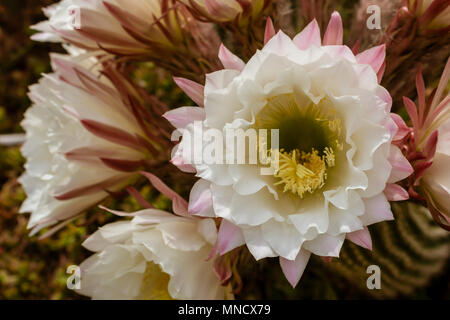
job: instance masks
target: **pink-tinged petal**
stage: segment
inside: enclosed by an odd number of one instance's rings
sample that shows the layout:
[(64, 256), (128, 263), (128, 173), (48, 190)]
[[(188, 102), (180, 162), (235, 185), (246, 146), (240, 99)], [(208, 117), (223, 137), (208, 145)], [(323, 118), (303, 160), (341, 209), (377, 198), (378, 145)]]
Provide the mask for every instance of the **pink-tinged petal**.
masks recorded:
[(295, 288), (303, 274), (309, 260), (311, 253), (305, 250), (301, 250), (298, 254), (295, 260), (288, 260), (280, 256), (280, 265), (283, 272), (286, 278), (293, 288)]
[(135, 212), (131, 213), (121, 211), (110, 209), (102, 205), (97, 206), (101, 209), (106, 211), (112, 214), (116, 215), (120, 217), (132, 217), (136, 216), (139, 212)]
[(395, 138), (397, 134), (398, 130), (398, 127), (394, 120), (390, 117), (389, 117), (384, 120), (383, 125), (390, 133), (391, 138), (392, 136), (392, 141), (396, 141)]
[(143, 147), (142, 143), (136, 137), (129, 133), (121, 129), (93, 120), (83, 119), (79, 122), (90, 132), (95, 135), (108, 141), (139, 150)]
[(173, 210), (176, 214), (183, 216), (188, 216), (188, 204), (186, 200), (185, 200), (179, 195), (160, 180), (159, 178), (152, 174), (147, 172), (141, 172), (141, 174), (147, 178), (155, 188), (168, 198), (172, 200)]
[(123, 175), (119, 175), (102, 181), (98, 183), (96, 183), (78, 188), (66, 190), (56, 190), (52, 196), (56, 199), (61, 201), (68, 200), (100, 192), (106, 192), (107, 189), (112, 187), (123, 181), (124, 177)]
[(223, 255), (232, 250), (236, 248), (245, 244), (245, 240), (241, 229), (227, 220), (223, 219), (219, 228), (217, 243), (218, 252)]
[(445, 214), (447, 213), (440, 211), (443, 209), (439, 209), (437, 204), (432, 197), (427, 189), (425, 189), (426, 199), (429, 210), (432, 216), (436, 223), (444, 229), (448, 231), (450, 231), (450, 218)]
[(407, 200), (409, 199), (409, 195), (407, 191), (403, 188), (400, 186), (396, 184), (388, 183), (385, 188), (384, 193), (389, 201), (400, 201)]
[(416, 76), (416, 87), (418, 95), (418, 99), (419, 119), (419, 124), (423, 124), (425, 109), (425, 88), (424, 79), (423, 79), (421, 67), (419, 65), (419, 69)]
[(130, 186), (126, 188), (127, 192), (143, 207), (147, 209), (154, 209), (154, 207), (137, 191), (134, 187)]
[(172, 199), (172, 208), (174, 213), (181, 216), (186, 216), (188, 215), (187, 202), (179, 196)]
[[(426, 9), (424, 13), (419, 17), (419, 21), (420, 25), (425, 27), (426, 26), (433, 21), (436, 17), (444, 12), (450, 4), (447, 0), (435, 0), (433, 1), (427, 1), (428, 3), (428, 7), (424, 6)], [(422, 3), (422, 1), (417, 3)]]
[(148, 30), (148, 22), (126, 10), (126, 8), (123, 9), (118, 6), (111, 3), (107, 1), (102, 1), (107, 10), (120, 22), (122, 26), (130, 35), (134, 35), (145, 34)]
[(394, 220), (394, 217), (391, 211), (389, 202), (387, 200), (385, 195), (382, 193), (376, 196), (369, 198), (364, 199), (365, 207), (365, 213), (360, 218), (363, 223), (363, 225), (367, 226), (378, 222)]
[(416, 131), (420, 128), (419, 123), (418, 115), (417, 112), (417, 108), (413, 101), (406, 97), (403, 97), (403, 100), (405, 107), (412, 122), (414, 130)]
[(226, 286), (228, 283), (232, 275), (232, 271), (230, 267), (226, 262), (226, 261), (224, 257), (217, 257), (214, 261), (213, 267), (216, 275), (221, 283), (222, 286)]
[(232, 19), (239, 13), (236, 9), (232, 7), (227, 5), (224, 0), (205, 0), (204, 3), (207, 10), (213, 17), (218, 17), (226, 19)]
[(204, 86), (201, 85), (193, 81), (184, 78), (174, 77), (174, 81), (198, 106), (203, 107), (204, 107)]
[(210, 182), (206, 181), (207, 180), (199, 179), (194, 185), (190, 193), (188, 210), (190, 214), (206, 217), (214, 217), (213, 204), (212, 200), (212, 196), (210, 188)]
[(323, 45), (342, 45), (343, 41), (343, 29), (342, 20), (340, 14), (336, 11), (335, 10), (332, 14), (327, 28), (323, 39)]
[(196, 168), (192, 165), (190, 164), (186, 164), (182, 155), (178, 154), (177, 154), (169, 161), (175, 166), (182, 171), (188, 173), (195, 173), (197, 172)]
[(54, 234), (73, 221), (74, 220), (80, 216), (78, 216), (62, 222), (53, 227), (38, 238), (39, 241), (41, 241), (52, 236)]
[(356, 56), (359, 52), (360, 46), (360, 40), (358, 39), (355, 43), (353, 47), (351, 49), (352, 53)]
[(450, 75), (450, 56), (448, 59), (440, 80), (431, 104), (429, 114), (434, 114), (435, 109), (441, 100), (442, 95), (447, 87), (449, 81)]
[(35, 222), (37, 223), (30, 224), (30, 222), (28, 223), (27, 228), (28, 229), (32, 228), (32, 229), (29, 234), (29, 237), (33, 237), (45, 228), (51, 227), (57, 223), (58, 223), (58, 220), (50, 219), (46, 218), (48, 219), (40, 219), (42, 220)]
[(433, 162), (434, 161), (422, 161), (424, 162), (420, 162), (414, 165), (414, 173), (415, 183), (417, 183), (422, 177), (427, 170), (432, 166)]
[(98, 163), (97, 159), (98, 160), (101, 156), (111, 158), (118, 157), (122, 155), (114, 150), (97, 148), (85, 147), (81, 147), (79, 148), (75, 148), (63, 154), (68, 160), (72, 161), (76, 161), (93, 162)]
[(195, 121), (203, 121), (206, 116), (204, 108), (194, 107), (181, 107), (168, 111), (162, 116), (167, 120), (176, 128), (180, 129), (184, 129), (186, 126)]
[(377, 73), (377, 77), (378, 83), (381, 83), (383, 77), (386, 69), (386, 63), (385, 60)]
[(225, 69), (232, 69), (240, 71), (244, 69), (245, 65), (245, 64), (240, 58), (235, 55), (222, 44), (221, 45), (219, 51), (219, 58), (223, 65)]
[(367, 64), (371, 66), (375, 72), (376, 73), (378, 73), (382, 66), (385, 59), (386, 50), (385, 49), (385, 44), (384, 44), (369, 49), (361, 53), (356, 56), (357, 62), (360, 64)]
[(308, 48), (312, 45), (319, 46), (321, 46), (321, 42), (320, 29), (316, 20), (317, 19), (314, 19), (298, 34), (294, 37), (293, 41), (297, 46), (299, 49), (304, 50)]
[(365, 226), (364, 229), (359, 230), (351, 233), (347, 233), (346, 238), (351, 241), (357, 245), (372, 251), (372, 242), (369, 230)]
[(406, 178), (412, 174), (414, 170), (409, 162), (397, 146), (391, 145), (390, 147), (390, 151), (388, 159), (392, 167), (392, 171), (388, 180), (389, 183), (394, 183), (402, 180)]
[(188, 161), (187, 163), (186, 161), (183, 154), (183, 148), (179, 148), (181, 144), (178, 144), (173, 148), (172, 153), (172, 159), (169, 161), (175, 166), (182, 171), (188, 173), (195, 173), (197, 172), (196, 168)]
[(266, 23), (264, 38), (264, 44), (266, 44), (268, 43), (270, 39), (274, 37), (276, 33), (273, 23), (272, 19), (269, 17), (268, 16)]
[(101, 157), (100, 159), (105, 165), (114, 170), (124, 172), (135, 172), (141, 169), (144, 164), (144, 161), (140, 161), (126, 160), (121, 159), (105, 158)]
[(402, 117), (397, 114), (393, 113), (390, 113), (391, 117), (395, 123), (397, 125), (398, 129), (393, 139), (393, 141), (397, 141), (401, 140), (410, 132), (410, 128), (407, 126)]
[(379, 98), (383, 100), (386, 104), (385, 110), (389, 113), (391, 111), (392, 103), (392, 98), (389, 93), (384, 87), (378, 86), (377, 90), (376, 88), (376, 93)]
[(435, 156), (438, 141), (439, 137), (439, 131), (437, 130), (435, 130), (430, 136), (428, 139), (423, 151), (424, 155), (428, 158), (426, 159), (430, 159)]
[(51, 64), (53, 69), (58, 75), (63, 77), (64, 81), (65, 81), (75, 86), (81, 87), (80, 86), (81, 84), (75, 70), (76, 66), (72, 61), (65, 59), (60, 56), (56, 54), (52, 54), (50, 55), (51, 59)]

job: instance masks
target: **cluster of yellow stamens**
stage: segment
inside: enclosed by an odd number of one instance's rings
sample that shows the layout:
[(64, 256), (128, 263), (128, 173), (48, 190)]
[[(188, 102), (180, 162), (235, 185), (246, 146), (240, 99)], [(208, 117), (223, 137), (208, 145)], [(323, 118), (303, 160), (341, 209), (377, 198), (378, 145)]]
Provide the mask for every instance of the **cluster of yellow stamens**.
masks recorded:
[(314, 191), (323, 187), (327, 177), (327, 168), (335, 165), (335, 158), (333, 150), (330, 148), (326, 148), (323, 156), (319, 156), (318, 150), (313, 149), (310, 153), (300, 152), (297, 150), (293, 150), (290, 152), (285, 152), (283, 149), (279, 151), (274, 151), (279, 153), (279, 167), (278, 171), (274, 176), (280, 179), (275, 185), (284, 185), (283, 191), (285, 192), (289, 191), (303, 198), (304, 194), (308, 192), (313, 193)]
[[(290, 192), (302, 198), (309, 193), (311, 194), (325, 186), (327, 178), (331, 174), (329, 169), (336, 166), (338, 156), (344, 148), (343, 139), (344, 135), (342, 123), (337, 111), (329, 100), (325, 98), (315, 103), (302, 96), (293, 94), (286, 94), (269, 98), (267, 105), (255, 116), (255, 129), (279, 129), (279, 148), (269, 150), (272, 167), (276, 169), (274, 176), (276, 180), (275, 185), (280, 187), (285, 192)], [(272, 141), (268, 141), (267, 145), (272, 145)]]

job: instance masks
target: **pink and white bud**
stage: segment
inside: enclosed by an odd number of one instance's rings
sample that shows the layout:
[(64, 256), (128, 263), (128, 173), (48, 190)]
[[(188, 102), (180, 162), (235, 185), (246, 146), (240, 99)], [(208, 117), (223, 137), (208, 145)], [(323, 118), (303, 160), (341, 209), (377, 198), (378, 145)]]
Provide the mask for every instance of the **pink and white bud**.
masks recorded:
[[(136, 178), (137, 172), (149, 164), (149, 159), (156, 161), (156, 154), (162, 154), (164, 140), (157, 137), (148, 123), (148, 111), (139, 105), (141, 98), (135, 93), (126, 91), (126, 83), (115, 71), (103, 70), (102, 75), (97, 71), (91, 72), (76, 62), (81, 58), (53, 54), (52, 61), (54, 73), (45, 75), (38, 84), (31, 86), (29, 95), (34, 105), (26, 112), (22, 125), (26, 132), (26, 141), (22, 149), (23, 155), (27, 158), (26, 171), (20, 179), (28, 197), (22, 205), (21, 212), (32, 212), (29, 227), (38, 231), (43, 227), (72, 218), (106, 198), (111, 193), (122, 189)], [(84, 66), (93, 69), (92, 60), (83, 59)]]
[[(218, 49), (219, 43), (216, 33), (205, 24), (201, 24), (193, 19), (187, 8), (177, 0), (64, 0), (43, 10), (49, 19), (31, 27), (40, 32), (32, 36), (32, 39), (39, 41), (66, 42), (89, 51), (95, 51), (100, 55), (109, 54), (130, 58), (152, 60), (181, 75), (185, 69), (192, 73), (204, 72), (203, 68), (211, 72), (215, 67), (214, 63), (218, 63), (217, 59), (210, 59), (209, 54)], [(211, 65), (204, 66), (198, 60), (208, 60)]]
[(442, 29), (448, 27), (450, 24), (450, 2), (446, 0), (410, 0), (408, 4), (410, 11), (414, 13), (419, 19), (431, 29)]
[(422, 178), (422, 185), (425, 187), (436, 206), (439, 211), (446, 215), (446, 216), (450, 225), (450, 120), (439, 128), (438, 132), (439, 132), (437, 145), (432, 165), (426, 170)]
[(200, 18), (208, 21), (219, 22), (221, 23), (226, 22), (230, 22), (242, 16), (258, 16), (267, 7), (271, 0), (180, 0), (185, 4)]

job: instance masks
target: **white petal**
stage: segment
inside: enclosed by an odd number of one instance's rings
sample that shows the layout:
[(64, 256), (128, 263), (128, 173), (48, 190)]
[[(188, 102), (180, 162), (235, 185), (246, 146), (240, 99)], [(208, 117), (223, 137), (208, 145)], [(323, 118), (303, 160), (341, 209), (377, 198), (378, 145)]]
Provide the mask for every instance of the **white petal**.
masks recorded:
[(345, 233), (337, 236), (333, 236), (326, 234), (319, 234), (314, 240), (308, 241), (304, 243), (304, 248), (310, 251), (315, 254), (320, 256), (339, 257), (339, 253), (345, 239)]
[(264, 240), (261, 229), (258, 227), (253, 227), (255, 228), (244, 229), (243, 232), (246, 244), (249, 250), (256, 260), (258, 260), (269, 257), (276, 257), (277, 255), (272, 249), (268, 243)]

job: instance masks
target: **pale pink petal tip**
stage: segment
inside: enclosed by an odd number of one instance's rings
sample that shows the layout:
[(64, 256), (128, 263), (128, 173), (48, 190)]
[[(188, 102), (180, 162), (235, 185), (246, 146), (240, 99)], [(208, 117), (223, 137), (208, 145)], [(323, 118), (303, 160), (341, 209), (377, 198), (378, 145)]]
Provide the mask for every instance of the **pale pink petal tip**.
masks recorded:
[(184, 78), (174, 77), (174, 80), (177, 85), (199, 106), (203, 107), (204, 105), (204, 86), (199, 84), (195, 82)]
[(155, 189), (156, 189), (172, 201), (172, 207), (175, 214), (182, 216), (188, 216), (188, 202), (185, 200), (173, 190), (169, 187), (156, 176), (148, 172), (141, 171), (143, 172), (139, 172), (148, 179)]
[(395, 135), (393, 139), (393, 141), (397, 141), (401, 140), (410, 132), (410, 128), (408, 127), (404, 121), (398, 114), (392, 113), (391, 112), (391, 117), (397, 126), (398, 128)]
[(346, 238), (351, 241), (357, 245), (372, 251), (372, 242), (369, 230), (365, 226), (364, 229), (363, 229), (349, 233), (347, 233)]
[(293, 41), (298, 48), (302, 50), (308, 49), (311, 45), (320, 46), (321, 42), (320, 29), (316, 20), (314, 19), (298, 34), (294, 37)]
[(184, 158), (181, 156), (183, 155), (175, 155), (170, 161), (172, 164), (182, 171), (188, 173), (196, 173), (196, 168), (191, 164), (189, 164), (185, 163)]
[(162, 116), (171, 123), (174, 127), (179, 128), (185, 128), (187, 125), (196, 121), (203, 121), (205, 118), (205, 111), (203, 108), (193, 107), (181, 107), (167, 112)]
[(212, 208), (212, 196), (210, 188), (204, 188), (198, 187), (202, 185), (196, 183), (191, 191), (190, 196), (188, 209), (189, 213), (195, 215), (203, 213)]
[(219, 51), (219, 58), (221, 61), (225, 69), (231, 69), (240, 71), (244, 69), (245, 65), (245, 64), (240, 58), (235, 55), (230, 51), (222, 44), (221, 45)]
[(219, 257), (214, 261), (213, 268), (215, 273), (221, 283), (222, 286), (228, 285), (227, 284), (232, 275), (232, 271), (227, 265), (223, 257)]
[(280, 265), (283, 272), (286, 278), (293, 288), (296, 287), (306, 267), (310, 257), (311, 253), (305, 250), (301, 250), (297, 256), (296, 260), (288, 260), (280, 256)]
[(232, 250), (242, 245), (246, 243), (245, 242), (242, 231), (241, 229), (230, 222), (226, 220), (222, 220), (221, 224), (219, 228), (217, 243), (217, 247), (221, 256)]
[(361, 53), (356, 56), (357, 62), (361, 64), (367, 64), (371, 66), (375, 72), (376, 73), (378, 73), (384, 63), (386, 50), (385, 49), (385, 44), (383, 44), (369, 49)]
[(328, 26), (325, 33), (323, 41), (323, 45), (342, 45), (343, 41), (343, 27), (342, 20), (340, 14), (336, 11), (334, 11), (331, 16)]
[(383, 77), (386, 69), (386, 61), (384, 61), (381, 67), (377, 73), (377, 77), (378, 83), (381, 83)]
[(403, 188), (400, 186), (396, 184), (388, 183), (385, 188), (384, 193), (389, 201), (400, 201), (407, 200), (409, 199), (409, 195), (407, 191)]
[(268, 44), (267, 43), (273, 36), (275, 36), (276, 32), (274, 27), (272, 19), (269, 17), (267, 20), (265, 29), (264, 40), (264, 44)]
[(410, 163), (402, 153), (400, 149), (396, 146), (391, 145), (390, 153), (388, 159), (392, 167), (391, 175), (388, 182), (392, 183), (400, 181), (406, 178), (412, 174), (414, 170)]

